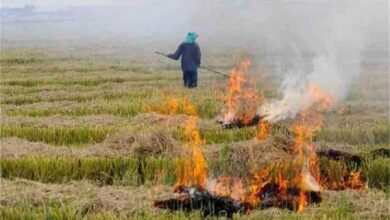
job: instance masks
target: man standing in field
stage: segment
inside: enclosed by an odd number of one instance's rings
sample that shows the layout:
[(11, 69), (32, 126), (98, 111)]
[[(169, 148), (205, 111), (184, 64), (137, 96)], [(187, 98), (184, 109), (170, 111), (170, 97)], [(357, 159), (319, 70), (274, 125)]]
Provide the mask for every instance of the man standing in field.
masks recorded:
[(196, 42), (196, 38), (198, 37), (197, 33), (193, 32), (189, 32), (186, 37), (185, 42), (181, 43), (175, 53), (167, 55), (170, 59), (178, 60), (181, 56), (181, 67), (183, 72), (183, 76), (184, 86), (189, 88), (193, 88), (197, 87), (197, 78), (198, 74), (197, 71), (200, 65), (201, 61), (201, 54), (199, 46)]

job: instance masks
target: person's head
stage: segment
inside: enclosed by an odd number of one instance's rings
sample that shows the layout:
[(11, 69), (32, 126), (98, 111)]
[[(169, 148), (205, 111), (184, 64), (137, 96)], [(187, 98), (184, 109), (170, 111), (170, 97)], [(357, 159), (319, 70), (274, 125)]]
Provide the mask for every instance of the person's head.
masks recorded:
[(183, 42), (188, 43), (195, 43), (196, 39), (198, 36), (199, 35), (195, 32), (189, 32), (186, 37), (185, 41)]

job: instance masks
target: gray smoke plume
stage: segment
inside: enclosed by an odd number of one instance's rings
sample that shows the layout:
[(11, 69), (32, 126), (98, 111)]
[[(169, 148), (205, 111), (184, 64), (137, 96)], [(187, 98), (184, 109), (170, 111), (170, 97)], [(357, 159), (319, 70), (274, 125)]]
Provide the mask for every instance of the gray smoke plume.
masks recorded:
[[(287, 118), (294, 118), (297, 113), (308, 108), (313, 105), (316, 100), (313, 91), (309, 89), (309, 85), (314, 85), (329, 96), (335, 102), (342, 100), (347, 94), (348, 89), (353, 80), (360, 72), (363, 54), (366, 47), (367, 39), (369, 33), (366, 28), (370, 25), (371, 19), (368, 5), (361, 2), (353, 1), (339, 1), (330, 4), (328, 9), (325, 13), (317, 14), (307, 14), (293, 15), (292, 19), (303, 16), (301, 19), (308, 19), (307, 23), (303, 22), (299, 25), (307, 25), (301, 33), (298, 26), (295, 30), (289, 32), (290, 36), (296, 40), (290, 40), (288, 45), (284, 46), (288, 52), (290, 47), (290, 57), (280, 66), (279, 71), (285, 76), (280, 88), (282, 94), (282, 98), (278, 100), (272, 100), (259, 108), (260, 113), (268, 115), (267, 119), (271, 121), (275, 121)], [(283, 17), (288, 17), (284, 13)]]

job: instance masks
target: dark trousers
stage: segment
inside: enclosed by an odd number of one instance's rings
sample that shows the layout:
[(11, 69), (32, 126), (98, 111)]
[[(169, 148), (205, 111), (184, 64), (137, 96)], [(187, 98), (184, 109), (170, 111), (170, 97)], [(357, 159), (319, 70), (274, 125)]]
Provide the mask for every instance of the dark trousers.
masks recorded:
[(183, 78), (184, 86), (189, 88), (193, 88), (197, 87), (197, 71), (183, 71)]

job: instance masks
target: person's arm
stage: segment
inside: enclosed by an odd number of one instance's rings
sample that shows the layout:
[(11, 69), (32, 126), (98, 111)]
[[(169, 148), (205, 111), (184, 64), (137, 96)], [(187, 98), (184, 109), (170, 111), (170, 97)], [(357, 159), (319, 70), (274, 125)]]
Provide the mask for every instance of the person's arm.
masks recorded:
[(167, 55), (169, 58), (176, 60), (178, 60), (182, 54), (182, 45), (181, 43), (175, 53)]

